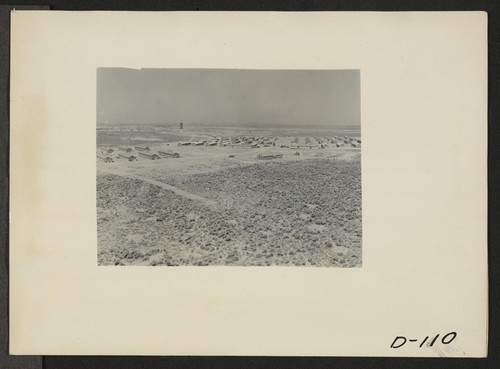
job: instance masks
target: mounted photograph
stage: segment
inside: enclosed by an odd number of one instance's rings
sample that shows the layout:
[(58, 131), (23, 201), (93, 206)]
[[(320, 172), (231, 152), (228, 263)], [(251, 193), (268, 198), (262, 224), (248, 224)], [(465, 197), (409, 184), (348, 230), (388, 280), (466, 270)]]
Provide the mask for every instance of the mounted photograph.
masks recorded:
[(8, 267), (9, 277), (9, 355), (194, 357), (487, 357), (488, 345), (488, 14), (480, 12), (129, 12), (16, 11), (11, 13), (11, 62), (9, 120)]
[(362, 214), (360, 70), (156, 69), (138, 69), (107, 67), (97, 69), (96, 164), (98, 266), (295, 266), (352, 268), (362, 266)]

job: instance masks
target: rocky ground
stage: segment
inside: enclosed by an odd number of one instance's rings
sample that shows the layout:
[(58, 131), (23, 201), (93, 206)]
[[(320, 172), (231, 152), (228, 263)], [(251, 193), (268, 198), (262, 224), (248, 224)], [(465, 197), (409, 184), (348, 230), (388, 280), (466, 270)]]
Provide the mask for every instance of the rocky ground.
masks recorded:
[[(151, 172), (155, 182), (104, 173), (97, 175), (97, 199), (99, 251), (98, 260), (100, 265), (267, 265), (361, 267), (361, 177), (360, 154), (348, 160), (333, 158), (313, 158), (305, 160), (266, 162), (196, 174), (173, 175), (159, 171)], [(170, 190), (166, 186), (172, 186), (197, 196), (190, 198)], [(205, 198), (213, 201), (203, 202), (195, 198)], [(165, 183), (165, 187), (153, 184), (158, 182)]]

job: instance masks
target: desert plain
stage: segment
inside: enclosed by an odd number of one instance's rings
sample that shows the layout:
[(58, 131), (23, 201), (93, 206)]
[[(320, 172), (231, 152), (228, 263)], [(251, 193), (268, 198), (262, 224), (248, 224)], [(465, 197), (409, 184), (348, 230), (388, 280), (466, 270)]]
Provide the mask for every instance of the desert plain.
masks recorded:
[(98, 265), (175, 266), (281, 266), (360, 267), (362, 263), (361, 142), (359, 127), (341, 127), (320, 129), (212, 126), (205, 127), (169, 125), (147, 127), (145, 126), (97, 126), (96, 166), (98, 250)]

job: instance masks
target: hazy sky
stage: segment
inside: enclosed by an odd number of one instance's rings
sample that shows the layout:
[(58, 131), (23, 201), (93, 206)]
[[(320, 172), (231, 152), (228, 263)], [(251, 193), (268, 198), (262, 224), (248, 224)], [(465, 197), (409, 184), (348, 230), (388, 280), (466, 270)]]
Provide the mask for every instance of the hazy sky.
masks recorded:
[(133, 124), (192, 123), (268, 124), (275, 126), (319, 126), (360, 125), (360, 77), (359, 70), (246, 70), (224, 69), (149, 69), (99, 68), (97, 72), (97, 124)]

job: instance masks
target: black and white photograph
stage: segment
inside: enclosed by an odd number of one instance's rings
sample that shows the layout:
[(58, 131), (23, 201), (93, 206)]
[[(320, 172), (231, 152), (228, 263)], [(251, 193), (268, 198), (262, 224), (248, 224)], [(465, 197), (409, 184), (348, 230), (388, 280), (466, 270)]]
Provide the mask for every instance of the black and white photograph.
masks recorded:
[(275, 70), (98, 68), (97, 73), (97, 220), (99, 265), (196, 266), (287, 266), (360, 267), (362, 260), (361, 144), (360, 121), (360, 70)]
[(488, 14), (478, 12), (111, 12), (14, 11), (11, 15), (11, 64), (8, 223), (9, 350), (12, 355), (220, 357), (460, 357), (479, 358), (488, 356), (488, 78)]

